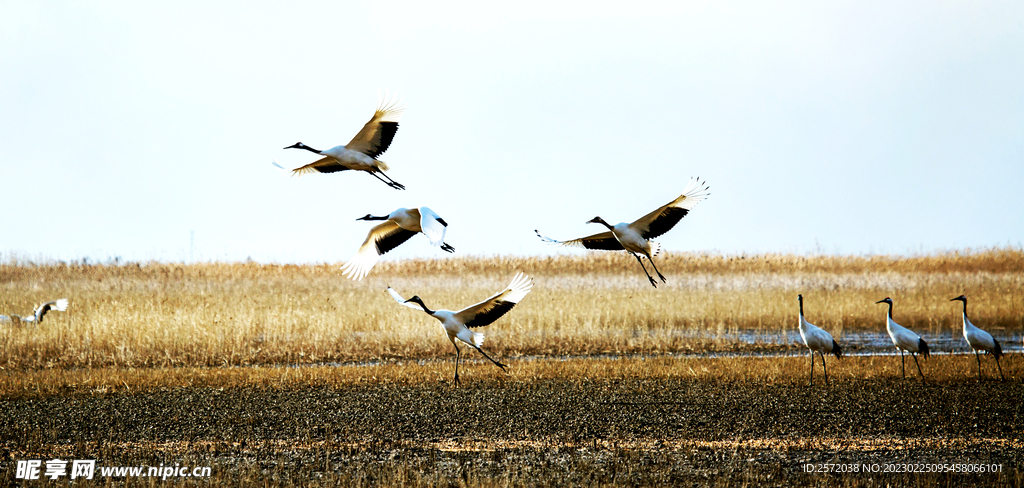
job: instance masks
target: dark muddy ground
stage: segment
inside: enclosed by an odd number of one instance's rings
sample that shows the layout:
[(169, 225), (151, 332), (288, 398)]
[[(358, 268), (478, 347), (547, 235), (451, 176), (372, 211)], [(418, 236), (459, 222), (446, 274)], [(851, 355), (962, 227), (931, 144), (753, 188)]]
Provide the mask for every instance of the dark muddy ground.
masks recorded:
[[(8, 486), (22, 481), (14, 479), (16, 461), (30, 459), (96, 459), (99, 466), (174, 465), (212, 467), (210, 484), (309, 485), (729, 485), (933, 485), (964, 486), (970, 484), (1021, 486), (1024, 482), (1023, 386), (1016, 382), (963, 382), (931, 384), (885, 380), (835, 382), (831, 388), (749, 382), (700, 381), (669, 379), (540, 380), (524, 381), (469, 380), (459, 390), (443, 384), (273, 388), (184, 388), (112, 393), (88, 393), (0, 399), (0, 482)], [(953, 469), (999, 465), (1000, 473), (884, 473), (888, 469), (934, 469), (941, 463)], [(806, 473), (807, 465), (836, 470), (879, 469), (874, 473)], [(194, 484), (196, 480), (172, 479), (156, 482)], [(56, 483), (46, 478), (31, 485), (46, 486)], [(101, 483), (126, 479), (95, 477)], [(147, 482), (133, 477), (131, 484)]]

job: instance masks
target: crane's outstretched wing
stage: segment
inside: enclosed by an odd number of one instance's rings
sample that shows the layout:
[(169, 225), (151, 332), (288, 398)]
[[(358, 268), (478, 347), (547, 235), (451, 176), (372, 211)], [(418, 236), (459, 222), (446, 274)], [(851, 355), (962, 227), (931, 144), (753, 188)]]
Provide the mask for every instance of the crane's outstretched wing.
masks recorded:
[(392, 288), (389, 286), (386, 291), (401, 305), (418, 310), (423, 311), (419, 304), (408, 302)]
[(68, 301), (65, 297), (60, 299), (42, 304), (36, 308), (33, 314), (36, 322), (40, 323), (45, 315), (51, 310), (62, 311), (62, 312), (66, 310), (68, 305)]
[(385, 96), (380, 102), (373, 116), (360, 131), (345, 147), (350, 150), (362, 152), (372, 158), (376, 158), (387, 150), (393, 139), (398, 129), (398, 122), (405, 109), (395, 97), (388, 101)]
[(471, 328), (489, 325), (513, 308), (517, 303), (531, 291), (533, 283), (530, 277), (520, 272), (513, 279), (507, 288), (484, 301), (461, 310), (455, 313), (455, 317)]
[(354, 280), (360, 280), (367, 275), (382, 254), (386, 253), (406, 241), (417, 233), (403, 229), (393, 220), (388, 220), (372, 228), (357, 252), (350, 260), (341, 267), (344, 275)]
[(697, 178), (691, 180), (683, 194), (671, 202), (663, 206), (633, 222), (630, 226), (636, 230), (646, 239), (655, 238), (664, 234), (672, 228), (693, 209), (696, 204), (707, 198), (709, 186)]
[(330, 173), (348, 170), (350, 169), (342, 164), (342, 162), (335, 158), (330, 156), (328, 156), (292, 170), (292, 175), (299, 175), (316, 172), (323, 173)]
[(419, 208), (421, 230), (428, 238), (432, 246), (440, 246), (443, 242), (446, 231), (447, 224), (443, 219), (430, 209), (426, 207)]
[(581, 247), (594, 250), (625, 250), (619, 242), (614, 236), (612, 232), (608, 231), (585, 237), (564, 241), (560, 241), (541, 235), (535, 228), (535, 233), (545, 242), (560, 244), (564, 246), (573, 247)]

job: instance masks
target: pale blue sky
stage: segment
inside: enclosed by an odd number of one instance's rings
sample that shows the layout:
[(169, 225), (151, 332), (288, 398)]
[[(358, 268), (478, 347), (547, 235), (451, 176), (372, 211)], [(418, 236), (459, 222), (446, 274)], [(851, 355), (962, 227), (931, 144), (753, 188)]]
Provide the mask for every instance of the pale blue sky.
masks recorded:
[[(399, 207), (430, 206), (450, 223), (447, 240), (462, 254), (548, 254), (563, 251), (537, 240), (533, 228), (555, 238), (573, 238), (602, 230), (583, 223), (598, 214), (610, 222), (631, 221), (678, 196), (692, 175), (708, 180), (713, 194), (660, 241), (668, 251), (750, 252), (907, 253), (1023, 244), (1024, 236), (1024, 4), (1017, 2), (714, 2), (665, 4), (638, 2), (517, 2), (508, 4), (413, 2), (177, 2), (154, 6), (147, 2), (2, 2), (0, 8), (0, 259), (187, 260), (194, 231), (196, 259), (278, 262), (341, 262), (353, 255), (372, 223), (354, 221), (365, 213), (384, 214)], [(299, 140), (321, 149), (346, 143), (370, 117), (382, 89), (400, 93), (408, 106), (391, 149), (381, 157), (408, 191), (394, 191), (365, 173), (287, 177), (273, 170), (271, 159), (291, 168), (314, 160), (311, 153), (281, 149)], [(447, 256), (419, 236), (385, 257)]]

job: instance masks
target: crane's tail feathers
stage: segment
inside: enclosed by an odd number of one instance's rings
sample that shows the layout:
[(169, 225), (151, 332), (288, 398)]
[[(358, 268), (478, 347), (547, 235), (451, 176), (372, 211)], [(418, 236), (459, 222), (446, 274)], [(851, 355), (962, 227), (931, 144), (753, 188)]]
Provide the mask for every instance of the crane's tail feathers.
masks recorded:
[[(473, 331), (467, 329), (462, 333), (460, 333), (457, 337), (464, 342), (478, 348), (482, 346), (484, 341), (484, 335), (481, 333)], [(468, 332), (470, 334), (465, 334), (464, 332)]]
[(919, 338), (918, 346), (920, 355), (927, 359), (930, 355), (930, 350), (927, 344), (923, 339)]
[(842, 349), (838, 343), (834, 340), (833, 340), (831, 353), (837, 358), (841, 358), (843, 357), (843, 353)]
[(994, 338), (993, 339), (994, 346), (993, 349), (989, 352), (997, 359), (1004, 355), (1001, 346), (998, 341)]
[(378, 160), (374, 161), (376, 168), (382, 172), (390, 170), (390, 167), (384, 161)]
[(63, 312), (67, 310), (68, 304), (68, 299), (64, 298), (56, 300), (54, 306), (51, 308), (54, 310)]
[(657, 256), (660, 252), (662, 248), (661, 244), (657, 242), (652, 241), (648, 241), (651, 247), (651, 257)]

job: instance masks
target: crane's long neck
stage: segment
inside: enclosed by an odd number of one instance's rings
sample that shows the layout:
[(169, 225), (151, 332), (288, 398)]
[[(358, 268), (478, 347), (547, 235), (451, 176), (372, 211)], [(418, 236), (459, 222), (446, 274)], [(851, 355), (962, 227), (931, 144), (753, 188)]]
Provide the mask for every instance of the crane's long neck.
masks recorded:
[(414, 296), (414, 297), (408, 300), (409, 301), (418, 304), (428, 315), (435, 316), (435, 311), (429, 309), (418, 296)]
[(603, 219), (600, 217), (595, 217), (595, 218), (588, 222), (589, 223), (597, 223), (601, 224), (610, 230), (614, 231), (614, 227), (608, 223)]
[(888, 309), (887, 316), (890, 320), (892, 320), (892, 316), (893, 304), (892, 302), (884, 302), (888, 305)]
[(965, 330), (968, 329), (970, 323), (967, 312), (967, 301), (965, 300), (960, 300), (963, 304), (963, 309), (962, 313), (963, 317), (963, 327)]
[(368, 214), (368, 215), (360, 219), (361, 220), (374, 221), (381, 221), (388, 220), (390, 216), (384, 215), (386, 216), (373, 216)]
[(315, 149), (309, 146), (304, 144), (304, 143), (299, 142), (294, 145), (290, 146), (285, 149), (292, 148), (303, 149), (314, 153), (319, 155), (322, 154), (321, 151)]
[(804, 317), (803, 303), (802, 296), (798, 296), (799, 298), (799, 310), (798, 327), (803, 334), (806, 330), (806, 321)]

